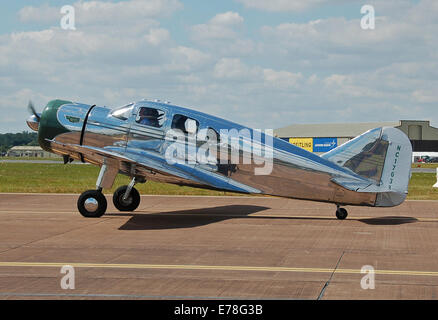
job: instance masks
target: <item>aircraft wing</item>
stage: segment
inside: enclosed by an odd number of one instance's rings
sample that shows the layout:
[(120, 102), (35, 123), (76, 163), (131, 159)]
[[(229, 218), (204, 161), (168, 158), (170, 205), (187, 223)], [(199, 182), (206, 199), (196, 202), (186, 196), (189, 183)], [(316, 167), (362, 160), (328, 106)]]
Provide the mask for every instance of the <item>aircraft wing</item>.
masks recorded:
[(121, 162), (139, 165), (151, 171), (156, 172), (168, 174), (177, 176), (184, 179), (194, 180), (193, 178), (185, 174), (182, 174), (173, 169), (168, 168), (158, 161), (155, 161), (149, 158), (144, 158), (140, 161), (131, 156), (127, 153), (122, 154), (118, 149), (118, 147), (114, 147), (115, 151), (110, 148), (103, 148), (81, 145), (65, 143), (59, 142), (55, 140), (49, 140), (52, 144), (61, 146), (63, 150), (67, 150), (72, 152), (77, 153), (93, 158), (93, 159), (101, 157), (102, 158), (115, 160)]
[(140, 166), (154, 173), (160, 173), (169, 176), (173, 176), (187, 182), (191, 182), (197, 185), (209, 186), (218, 189), (224, 189), (236, 192), (253, 193), (260, 193), (260, 190), (255, 189), (244, 184), (239, 183), (221, 175), (212, 173), (197, 166), (181, 163), (169, 164), (163, 157), (158, 155), (154, 152), (147, 152), (143, 151), (141, 155), (135, 153), (122, 151), (120, 147), (111, 147), (103, 148), (65, 143), (59, 142), (55, 140), (49, 140), (54, 146), (59, 145), (63, 150), (67, 150), (73, 153), (78, 153), (94, 159), (98, 158), (102, 158), (101, 164), (104, 159), (112, 159), (121, 163), (135, 164), (136, 166)]

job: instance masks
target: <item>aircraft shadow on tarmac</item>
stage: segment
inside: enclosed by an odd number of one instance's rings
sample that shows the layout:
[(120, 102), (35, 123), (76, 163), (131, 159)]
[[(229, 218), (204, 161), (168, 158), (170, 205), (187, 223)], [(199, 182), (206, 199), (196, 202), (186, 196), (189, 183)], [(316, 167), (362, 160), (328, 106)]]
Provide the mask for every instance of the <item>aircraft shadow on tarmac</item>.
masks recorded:
[(358, 221), (365, 223), (369, 225), (399, 225), (413, 223), (418, 222), (418, 219), (412, 217), (396, 216), (384, 216), (386, 217), (366, 218), (362, 219), (358, 219)]
[(226, 206), (219, 206), (215, 207), (194, 209), (163, 212), (154, 214), (119, 214), (110, 214), (114, 216), (132, 216), (130, 220), (120, 227), (119, 230), (147, 230), (166, 229), (189, 228), (206, 225), (213, 223), (235, 218), (247, 218), (249, 214), (251, 214), (269, 209), (268, 207), (248, 205), (228, 205)]
[[(171, 211), (151, 214), (133, 213), (114, 213), (108, 215), (115, 216), (130, 216), (131, 218), (123, 225), (118, 230), (156, 230), (167, 229), (190, 228), (206, 225), (230, 219), (242, 218), (257, 219), (265, 219), (304, 220), (321, 220), (328, 221), (326, 217), (316, 218), (318, 217), (283, 217), (275, 216), (269, 217), (269, 215), (263, 216), (249, 216), (251, 214), (270, 209), (269, 207), (250, 205), (226, 205), (207, 208)], [(417, 222), (418, 220), (412, 217), (390, 216), (385, 217), (367, 218), (359, 219), (349, 218), (349, 220), (358, 221), (370, 225), (398, 225)]]

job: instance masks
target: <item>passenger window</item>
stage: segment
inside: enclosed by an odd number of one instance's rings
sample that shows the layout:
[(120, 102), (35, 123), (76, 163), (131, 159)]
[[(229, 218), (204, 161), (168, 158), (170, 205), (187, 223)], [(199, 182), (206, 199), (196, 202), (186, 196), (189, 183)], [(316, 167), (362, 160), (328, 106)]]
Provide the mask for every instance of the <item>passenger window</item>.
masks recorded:
[(173, 118), (171, 128), (180, 130), (186, 134), (195, 134), (198, 130), (199, 126), (199, 122), (197, 120), (183, 116), (185, 115), (176, 114)]
[(219, 142), (220, 141), (220, 137), (216, 130), (210, 127), (205, 128), (207, 129), (201, 129), (198, 138), (202, 140), (207, 141), (210, 143), (215, 144)]
[(210, 141), (215, 142), (220, 142), (220, 136), (218, 132), (214, 129), (209, 127), (207, 133), (207, 137), (208, 137)]
[(138, 124), (151, 126), (154, 127), (160, 128), (162, 127), (165, 120), (165, 113), (162, 111), (158, 109), (151, 108), (145, 107), (140, 107), (138, 115), (136, 121)]
[(114, 110), (110, 113), (110, 115), (121, 120), (127, 120), (130, 116), (132, 112), (133, 106), (134, 104), (132, 103), (118, 108)]

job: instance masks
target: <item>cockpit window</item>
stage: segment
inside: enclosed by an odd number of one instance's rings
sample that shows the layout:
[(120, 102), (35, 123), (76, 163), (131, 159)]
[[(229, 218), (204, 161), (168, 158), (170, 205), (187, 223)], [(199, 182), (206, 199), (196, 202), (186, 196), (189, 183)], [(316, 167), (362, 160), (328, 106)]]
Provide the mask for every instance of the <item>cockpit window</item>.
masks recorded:
[(132, 103), (118, 108), (114, 110), (109, 114), (114, 117), (123, 120), (127, 120), (130, 116), (132, 112), (133, 106), (134, 104)]
[(144, 107), (140, 107), (139, 110), (138, 115), (135, 121), (139, 124), (160, 128), (162, 127), (165, 120), (165, 112), (161, 110), (153, 108)]

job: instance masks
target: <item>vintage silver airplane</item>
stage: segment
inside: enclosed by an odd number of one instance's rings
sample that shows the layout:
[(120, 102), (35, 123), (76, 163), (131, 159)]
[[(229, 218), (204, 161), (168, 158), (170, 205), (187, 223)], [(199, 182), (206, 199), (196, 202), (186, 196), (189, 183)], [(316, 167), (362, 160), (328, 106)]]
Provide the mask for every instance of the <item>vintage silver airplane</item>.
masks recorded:
[(124, 174), (132, 179), (129, 185), (118, 188), (114, 193), (113, 202), (119, 211), (133, 211), (140, 205), (140, 196), (134, 185), (148, 180), (248, 194), (261, 194), (337, 204), (336, 215), (338, 219), (346, 219), (348, 212), (343, 206), (393, 207), (401, 204), (407, 196), (411, 170), (412, 146), (406, 135), (398, 129), (387, 127), (371, 130), (321, 156), (309, 152), (269, 134), (200, 112), (176, 106), (167, 102), (143, 100), (114, 109), (60, 100), (49, 101), (42, 113), (37, 113), (31, 102), (28, 107), (33, 115), (26, 121), (29, 127), (38, 132), (39, 144), (43, 149), (64, 156), (64, 164), (76, 160), (100, 166), (100, 173), (96, 182), (97, 189), (84, 192), (78, 199), (78, 209), (84, 217), (101, 217), (106, 211), (108, 204), (101, 190), (112, 188), (117, 174)]

